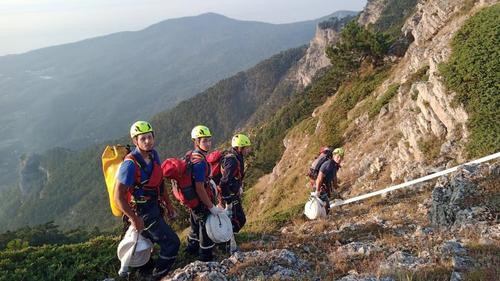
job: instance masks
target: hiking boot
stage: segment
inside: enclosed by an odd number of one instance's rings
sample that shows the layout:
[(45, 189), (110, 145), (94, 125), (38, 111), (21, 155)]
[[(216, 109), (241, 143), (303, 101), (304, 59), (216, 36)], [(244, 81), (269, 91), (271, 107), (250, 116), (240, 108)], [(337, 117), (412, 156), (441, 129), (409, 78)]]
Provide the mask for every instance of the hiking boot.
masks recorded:
[(163, 270), (155, 268), (153, 271), (152, 276), (153, 279), (155, 280), (159, 280), (163, 277), (167, 275), (170, 269), (163, 269)]
[(213, 261), (214, 259), (212, 252), (212, 249), (202, 249), (200, 252), (199, 259), (200, 261), (207, 262)]
[(150, 259), (147, 263), (142, 266), (138, 268), (138, 273), (142, 276), (149, 276), (151, 275), (153, 271), (154, 265), (153, 259)]
[(175, 259), (159, 259), (154, 269), (153, 268), (152, 277), (157, 280), (158, 280), (162, 277), (166, 276), (170, 270), (175, 261)]
[(198, 244), (192, 244), (188, 243), (188, 244), (184, 251), (188, 254), (191, 255), (197, 255), (199, 250), (199, 248)]

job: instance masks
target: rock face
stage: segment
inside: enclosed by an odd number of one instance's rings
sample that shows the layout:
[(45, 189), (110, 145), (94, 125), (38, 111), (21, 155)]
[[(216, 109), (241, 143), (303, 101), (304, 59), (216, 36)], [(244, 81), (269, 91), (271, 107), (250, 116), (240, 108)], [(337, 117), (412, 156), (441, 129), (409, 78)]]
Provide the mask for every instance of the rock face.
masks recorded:
[[(492, 275), (486, 275), (480, 280), (497, 280), (496, 276), (500, 243), (500, 224), (496, 216), (485, 216), (465, 215), (459, 220), (457, 215), (465, 212), (474, 214), (474, 210), (487, 210), (498, 215), (498, 186), (500, 186), (500, 161), (464, 167), (447, 177), (442, 177), (437, 184), (428, 183), (424, 191), (420, 191), (419, 200), (415, 193), (407, 193), (402, 197), (391, 199), (382, 199), (377, 202), (349, 205), (334, 210), (327, 221), (308, 221), (299, 226), (287, 225), (282, 232), (285, 240), (291, 240), (292, 235), (299, 235), (297, 241), (310, 241), (294, 249), (306, 249), (307, 254), (316, 258), (321, 254), (326, 254), (328, 269), (323, 266), (321, 270), (329, 270), (335, 277), (327, 280), (357, 281), (362, 280), (399, 280), (403, 276), (412, 276), (419, 280), (470, 280), (471, 271), (487, 272), (492, 271)], [(436, 191), (446, 187), (446, 196), (435, 197)], [(436, 217), (446, 225), (430, 226)], [(455, 217), (450, 226), (449, 217)], [(438, 198), (447, 198), (447, 200), (435, 200)], [(322, 225), (319, 233), (317, 225)], [(422, 202), (416, 206), (415, 201)], [(419, 209), (424, 209), (423, 215)]]
[[(350, 141), (344, 146), (349, 153), (344, 162), (345, 169), (340, 171), (340, 178), (357, 181), (351, 182), (353, 195), (381, 186), (370, 179), (377, 178), (393, 181), (404, 181), (424, 175), (432, 168), (444, 168), (465, 161), (464, 145), (468, 137), (467, 127), (468, 115), (461, 106), (451, 106), (454, 94), (445, 88), (437, 66), (448, 59), (451, 53), (450, 42), (454, 34), (473, 13), (483, 7), (490, 5), (495, 1), (478, 2), (469, 12), (461, 10), (466, 1), (462, 0), (441, 1), (431, 0), (418, 2), (414, 13), (404, 24), (401, 32), (414, 41), (409, 46), (403, 58), (397, 59), (390, 77), (371, 94), (375, 97), (379, 97), (385, 93), (390, 85), (400, 85), (396, 95), (378, 116), (370, 120), (366, 114), (356, 115), (350, 113), (351, 123), (344, 136)], [(384, 165), (379, 172), (369, 168), (372, 163), (376, 163), (378, 159), (384, 159)], [(322, 114), (318, 114), (318, 128), (321, 128)], [(384, 1), (374, 1), (366, 7)], [(363, 106), (361, 102), (353, 111)], [(363, 191), (356, 191), (359, 187)]]
[[(371, 117), (365, 113), (360, 113), (367, 105), (362, 102), (349, 112), (345, 137), (346, 156), (338, 177), (346, 190), (342, 195), (347, 198), (415, 178), (465, 162), (464, 143), (468, 135), (466, 124), (468, 117), (463, 107), (451, 107), (454, 94), (445, 88), (437, 66), (450, 57), (450, 40), (467, 19), (480, 9), (497, 1), (477, 1), (470, 11), (462, 9), (467, 1), (453, 0), (448, 1), (428, 0), (419, 2), (414, 13), (403, 26), (404, 33), (413, 40), (402, 58), (396, 58), (387, 79), (370, 96), (376, 99), (386, 93), (391, 85), (400, 85), (394, 97), (377, 116)], [(493, 179), (499, 187), (500, 169), (497, 164), (479, 166), (465, 167), (455, 173), (432, 184), (426, 183), (413, 189), (409, 189), (383, 199), (375, 198), (339, 208), (325, 221), (318, 222), (317, 228), (324, 229), (320, 234), (314, 233), (315, 225), (311, 224), (308, 229), (295, 230), (289, 224), (281, 235), (289, 235), (306, 232), (302, 238), (307, 239), (312, 235), (320, 235), (314, 242), (329, 241), (322, 246), (307, 245), (308, 254), (318, 248), (329, 248), (328, 258), (318, 264), (326, 266), (337, 263), (345, 268), (330, 271), (347, 280), (362, 280), (373, 277), (374, 272), (391, 272), (395, 268), (411, 272), (442, 266), (449, 270), (446, 277), (455, 280), (463, 280), (464, 273), (473, 266), (488, 267), (488, 262), (479, 265), (467, 243), (474, 236), (498, 247), (500, 239), (500, 228), (497, 217), (498, 209), (481, 203), (481, 196), (488, 196), (479, 187), (483, 178)], [(285, 151), (271, 173), (261, 178), (252, 191), (260, 196), (252, 206), (252, 217), (259, 217), (266, 209), (286, 207), (284, 202), (297, 202), (297, 198), (306, 197), (308, 181), (303, 175), (322, 144), (318, 144), (331, 104), (336, 100), (334, 95), (315, 110), (311, 117), (289, 131), (283, 142)], [(369, 272), (356, 270), (362, 274), (345, 274), (355, 266), (357, 260), (371, 260), (373, 264)], [(383, 217), (375, 226), (363, 224), (374, 216)], [(291, 187), (287, 191), (279, 194), (279, 201), (274, 187)], [(454, 251), (452, 244), (443, 241), (454, 241), (460, 244), (465, 253), (458, 246)], [(419, 192), (425, 193), (425, 197), (415, 198)], [(369, 5), (385, 1), (369, 1)]]
[(420, 257), (416, 257), (408, 253), (401, 251), (397, 251), (388, 257), (385, 262), (380, 265), (381, 271), (386, 272), (396, 269), (416, 270), (423, 267), (431, 265), (428, 259)]
[(298, 65), (297, 76), (300, 83), (305, 86), (309, 85), (317, 71), (332, 64), (325, 53), (326, 48), (339, 40), (339, 33), (343, 27), (352, 17), (348, 16), (342, 19), (333, 18), (321, 23), (317, 27), (315, 36), (310, 43), (305, 56), (299, 61)]
[(380, 249), (379, 247), (370, 243), (362, 242), (352, 242), (350, 243), (342, 246), (337, 249), (337, 251), (340, 255), (347, 256), (367, 255), (368, 256), (373, 253), (381, 250)]
[(451, 175), (450, 179), (446, 178), (440, 179), (432, 193), (432, 205), (429, 213), (429, 217), (432, 224), (446, 227), (459, 228), (469, 224), (492, 220), (494, 216), (487, 207), (482, 205), (483, 190), (478, 186), (478, 182), (490, 178), (498, 178), (495, 174), (499, 168), (499, 164), (491, 165), (487, 164), (466, 166)]
[(366, 25), (375, 23), (380, 17), (383, 10), (384, 10), (387, 0), (368, 0), (366, 5), (359, 17), (357, 22), (361, 25), (366, 26)]
[[(446, 61), (451, 52), (449, 45), (454, 34), (473, 13), (482, 7), (490, 5), (493, 1), (485, 1), (478, 3), (467, 13), (460, 10), (466, 1), (462, 0), (440, 1), (431, 0), (418, 2), (415, 12), (403, 25), (403, 32), (414, 39), (403, 56), (394, 63), (390, 76), (370, 95), (377, 99), (385, 93), (391, 85), (400, 85), (395, 95), (378, 115), (371, 119), (366, 112), (359, 114), (365, 104), (361, 102), (348, 114), (347, 127), (344, 137), (349, 140), (344, 146), (347, 152), (342, 168), (339, 172), (339, 178), (344, 181), (350, 190), (344, 197), (354, 196), (372, 190), (382, 188), (396, 181), (405, 181), (420, 177), (432, 169), (442, 169), (464, 161), (464, 144), (468, 135), (466, 124), (468, 117), (463, 107), (451, 107), (454, 94), (446, 90), (438, 70), (438, 64)], [(309, 159), (313, 159), (317, 150), (312, 148), (324, 145), (317, 142), (323, 132), (330, 105), (337, 96), (333, 96), (315, 110), (310, 121), (316, 123), (314, 134), (293, 128), (283, 141), (285, 149), (281, 159), (274, 168), (272, 173), (261, 178), (256, 186), (261, 195), (258, 210), (263, 210), (271, 195), (269, 185), (296, 185), (302, 188), (307, 181), (295, 175), (303, 175)], [(371, 1), (367, 6), (379, 4), (385, 1)]]
[(292, 280), (298, 280), (305, 279), (309, 274), (308, 264), (299, 258), (292, 252), (288, 250), (278, 249), (268, 252), (259, 251), (245, 252), (237, 252), (227, 259), (220, 262), (203, 262), (197, 261), (188, 265), (181, 269), (177, 269), (168, 277), (162, 280), (182, 281), (193, 280)]
[(21, 193), (25, 196), (32, 194), (39, 191), (43, 183), (47, 180), (48, 176), (43, 168), (41, 167), (39, 155), (35, 154), (30, 154), (20, 161), (19, 174), (19, 186)]

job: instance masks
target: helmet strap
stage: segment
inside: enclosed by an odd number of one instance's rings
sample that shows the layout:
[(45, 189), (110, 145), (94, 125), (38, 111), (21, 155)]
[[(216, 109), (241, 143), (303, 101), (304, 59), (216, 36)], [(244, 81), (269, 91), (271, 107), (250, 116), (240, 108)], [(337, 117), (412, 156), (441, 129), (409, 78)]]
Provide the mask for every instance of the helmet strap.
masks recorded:
[(194, 139), (195, 148), (201, 151), (206, 153), (207, 151), (201, 148), (199, 144), (199, 140), (202, 138), (198, 138)]
[(203, 149), (197, 144), (196, 143), (196, 148), (200, 150), (201, 151), (206, 153), (208, 151)]
[(151, 152), (153, 151), (151, 150), (143, 150), (137, 146), (137, 148), (140, 152), (140, 153), (144, 155), (145, 154), (150, 156)]

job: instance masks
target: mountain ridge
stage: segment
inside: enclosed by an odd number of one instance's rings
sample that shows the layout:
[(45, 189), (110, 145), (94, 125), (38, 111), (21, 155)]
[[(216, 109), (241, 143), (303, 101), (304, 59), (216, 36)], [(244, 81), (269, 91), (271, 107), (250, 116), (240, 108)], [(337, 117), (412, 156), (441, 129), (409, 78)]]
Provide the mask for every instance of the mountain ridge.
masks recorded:
[[(463, 166), (448, 176), (376, 197), (332, 209), (326, 218), (308, 222), (302, 213), (310, 191), (309, 178), (304, 175), (322, 145), (343, 146), (346, 152), (339, 173), (339, 185), (330, 199), (338, 198), (336, 193), (348, 198), (412, 179), (462, 163), (474, 156), (499, 151), (498, 143), (488, 138), (481, 142), (481, 150), (471, 150), (466, 144), (478, 136), (472, 116), (476, 114), (458, 98), (499, 103), (499, 95), (488, 95), (497, 92), (494, 75), (478, 75), (482, 80), (463, 83), (449, 83), (464, 80), (464, 74), (480, 72), (486, 59), (489, 69), (498, 69), (496, 28), (500, 17), (500, 5), (496, 1), (440, 0), (370, 0), (365, 10), (380, 14), (367, 16), (377, 20), (365, 25), (355, 20), (346, 24), (337, 36), (319, 32), (307, 49), (287, 50), (261, 63), (269, 68), (239, 73), (189, 101), (183, 101), (190, 119), (169, 131), (179, 134), (178, 146), (189, 147), (189, 123), (204, 119), (208, 110), (195, 103), (197, 98), (203, 104), (217, 96), (218, 89), (228, 89), (224, 97), (235, 96), (232, 101), (253, 102), (261, 93), (259, 85), (267, 85), (264, 102), (283, 93), (276, 90), (282, 82), (313, 81), (298, 88), (263, 120), (244, 128), (251, 138), (255, 153), (246, 158), (247, 169), (243, 202), (247, 217), (247, 224), (236, 236), (241, 251), (228, 257), (220, 251), (214, 263), (202, 263), (180, 253), (173, 272), (162, 280), (234, 279), (257, 280), (272, 279), (358, 281), (433, 280), (497, 280), (500, 248), (499, 161)], [(28, 247), (28, 242), (20, 239), (2, 243), (11, 249), (0, 252), (0, 265), (15, 278), (25, 273), (13, 270), (20, 267), (36, 280), (49, 264), (58, 264), (57, 276), (84, 276), (90, 279), (100, 279), (115, 276), (119, 266), (112, 259), (118, 238), (104, 235), (85, 243), (63, 246)], [(81, 186), (84, 179), (95, 174), (100, 147), (74, 155), (64, 150), (40, 157), (68, 158), (63, 165), (67, 169), (78, 165), (80, 173), (72, 175), (57, 167), (54, 171), (68, 178), (50, 176), (69, 186)], [(70, 199), (94, 209), (92, 215), (103, 219), (111, 214), (97, 213), (98, 194), (77, 188), (78, 193)], [(234, 121), (226, 127), (224, 114), (216, 112), (213, 143), (219, 145), (238, 124)], [(181, 210), (181, 217), (169, 222), (183, 236), (185, 216)], [(164, 132), (159, 138), (159, 149), (166, 151), (172, 145), (164, 140), (173, 133)], [(245, 91), (233, 93), (252, 84), (256, 94), (248, 98)], [(487, 134), (499, 132), (500, 124), (489, 124)], [(491, 107), (489, 102), (478, 117), (489, 117)], [(481, 82), (481, 91), (463, 92), (465, 87), (474, 87)], [(92, 218), (72, 216), (68, 221), (81, 222)], [(267, 73), (248, 83), (250, 74)], [(337, 38), (335, 42), (318, 45), (325, 38)], [(271, 78), (268, 71), (279, 65), (279, 71)], [(316, 68), (316, 72), (305, 72), (301, 65)], [(323, 65), (322, 49), (331, 63)], [(24, 163), (32, 168), (37, 166), (34, 159)], [(78, 208), (71, 208), (71, 215), (79, 214)], [(400, 52), (390, 51), (396, 43)], [(55, 192), (72, 192), (68, 187)], [(61, 208), (61, 201), (56, 201), (54, 208)], [(43, 264), (32, 262), (41, 256)], [(30, 173), (24, 182), (29, 187)], [(78, 201), (83, 196), (95, 199)], [(20, 233), (19, 238), (34, 238)], [(251, 112), (242, 112), (246, 119)], [(396, 1), (399, 12), (393, 10)], [(319, 26), (335, 26), (328, 23)]]
[[(70, 102), (60, 99), (70, 96), (74, 99), (81, 96), (79, 103), (84, 105), (90, 100), (115, 101), (123, 104), (116, 106), (133, 108), (133, 103), (124, 103), (118, 99), (126, 100), (133, 97), (133, 93), (142, 92), (146, 99), (157, 97), (159, 102), (145, 103), (145, 112), (155, 113), (201, 91), (217, 81), (233, 73), (247, 68), (259, 61), (281, 50), (299, 46), (307, 42), (313, 35), (314, 21), (294, 24), (284, 29), (279, 25), (238, 21), (219, 16), (222, 26), (211, 26), (204, 20), (197, 23), (192, 21), (197, 17), (191, 17), (181, 21), (181, 29), (171, 26), (172, 21), (164, 22), (156, 26), (133, 32), (123, 32), (67, 44), (35, 50), (25, 54), (0, 57), (0, 71), (3, 84), (0, 88), (0, 92), (11, 95), (3, 96), (4, 111), (9, 112), (16, 108), (21, 108), (19, 102), (13, 104), (15, 96), (24, 96), (36, 101), (38, 88), (43, 89), (45, 99), (58, 105), (50, 107), (64, 117), (66, 113), (59, 109)], [(94, 130), (94, 137), (75, 132), (68, 132), (67, 140), (84, 138), (86, 142), (94, 142), (98, 139), (103, 140), (117, 135), (115, 126), (108, 126), (108, 134), (101, 130)], [(57, 134), (49, 125), (57, 120), (44, 118), (50, 132), (39, 139), (43, 144), (37, 144), (37, 148), (46, 146), (52, 139), (51, 134)], [(50, 105), (46, 102), (38, 101), (38, 106), (29, 110), (36, 113)], [(36, 122), (31, 122), (27, 131), (40, 130)], [(141, 113), (132, 111), (128, 120), (138, 118)], [(83, 74), (94, 80), (77, 78)], [(137, 63), (135, 57), (143, 57), (142, 63)], [(197, 65), (201, 56), (205, 59), (202, 65)], [(102, 116), (102, 109), (92, 114)], [(262, 36), (268, 36), (268, 40), (256, 39)], [(121, 84), (135, 79), (134, 84)], [(60, 141), (54, 141), (56, 145), (65, 145)], [(91, 110), (81, 107), (82, 113)], [(157, 29), (161, 29), (163, 36), (159, 36)], [(180, 79), (183, 83), (171, 84)], [(242, 31), (234, 24), (240, 23)], [(173, 45), (178, 39), (180, 46)], [(22, 78), (24, 83), (14, 81)], [(115, 95), (111, 100), (105, 96)], [(100, 118), (105, 122), (111, 118)], [(29, 150), (32, 145), (25, 144)], [(121, 93), (116, 93), (117, 89), (121, 89)], [(174, 39), (173, 35), (182, 37)], [(261, 54), (255, 56), (251, 52)], [(176, 56), (169, 55), (176, 52)], [(153, 34), (155, 39), (151, 41)]]
[[(165, 22), (156, 27), (164, 31), (155, 33), (153, 29), (131, 32), (124, 32), (54, 47), (45, 48), (24, 54), (0, 57), (0, 109), (3, 113), (0, 120), (12, 134), (0, 142), (0, 153), (7, 155), (0, 160), (0, 188), (6, 183), (13, 183), (12, 176), (22, 153), (39, 152), (52, 147), (61, 146), (77, 149), (112, 138), (121, 136), (127, 125), (137, 119), (146, 119), (209, 87), (219, 80), (250, 67), (259, 61), (280, 51), (307, 43), (314, 34), (315, 21), (299, 23), (284, 27), (278, 25), (246, 23), (217, 16), (222, 24), (212, 26), (200, 23), (175, 27)], [(188, 23), (195, 18), (189, 17), (181, 22)]]

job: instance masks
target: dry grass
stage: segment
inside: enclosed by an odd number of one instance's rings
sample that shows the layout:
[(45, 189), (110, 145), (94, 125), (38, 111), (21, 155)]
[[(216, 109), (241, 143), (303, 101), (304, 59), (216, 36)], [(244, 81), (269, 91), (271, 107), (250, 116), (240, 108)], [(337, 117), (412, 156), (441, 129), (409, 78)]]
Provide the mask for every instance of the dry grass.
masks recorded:
[(322, 219), (313, 225), (312, 230), (313, 233), (323, 233), (323, 232), (331, 227), (331, 224), (328, 220)]
[(500, 241), (496, 241), (493, 245), (485, 245), (474, 243), (468, 244), (467, 247), (468, 254), (475, 260), (476, 264), (480, 264), (482, 266), (476, 267), (471, 271), (465, 274), (465, 280), (500, 280)]
[(449, 281), (452, 270), (446, 267), (441, 267), (432, 267), (419, 269), (418, 271), (413, 271), (399, 270), (389, 275), (396, 280), (401, 281)]

